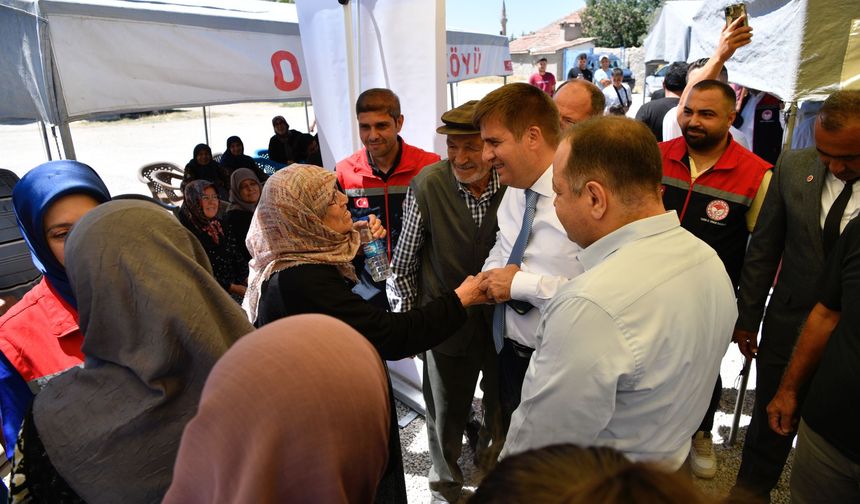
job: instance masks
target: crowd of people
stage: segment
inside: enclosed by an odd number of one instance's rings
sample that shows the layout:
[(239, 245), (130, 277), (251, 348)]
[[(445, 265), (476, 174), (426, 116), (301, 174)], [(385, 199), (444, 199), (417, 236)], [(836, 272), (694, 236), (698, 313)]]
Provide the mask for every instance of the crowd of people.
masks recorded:
[[(185, 200), (173, 213), (154, 202), (112, 198), (94, 169), (78, 161), (52, 161), (28, 171), (12, 191), (15, 216), (42, 280), (0, 318), (0, 414), (6, 458), (11, 461), (10, 503), (407, 502), (405, 476), (387, 361), (421, 354), (429, 454), (429, 485), (434, 503), (463, 500), (462, 440), (465, 433), (484, 478), (470, 502), (713, 502), (693, 487), (689, 476), (712, 478), (717, 468), (710, 434), (720, 394), (720, 361), (732, 341), (758, 365), (757, 395), (732, 502), (767, 502), (799, 430), (790, 491), (795, 502), (855, 502), (860, 499), (860, 440), (854, 430), (860, 383), (853, 365), (860, 357), (856, 306), (860, 200), (852, 185), (860, 175), (860, 91), (836, 91), (820, 106), (812, 148), (783, 152), (772, 162), (754, 147), (770, 152), (773, 128), (756, 114), (737, 123), (746, 103), (761, 112), (771, 103), (759, 92), (732, 89), (723, 66), (753, 36), (742, 17), (723, 28), (715, 55), (693, 64), (674, 64), (666, 77), (666, 96), (635, 119), (626, 118), (631, 98), (616, 72), (599, 74), (603, 91), (580, 72), (559, 85), (512, 83), (443, 113), (436, 131), (446, 139), (446, 158), (410, 145), (399, 135), (405, 116), (393, 90), (372, 88), (358, 96), (355, 111), (362, 147), (330, 171), (306, 160), (319, 148), (276, 116), (268, 154), (288, 165), (267, 178), (234, 136), (217, 162), (207, 144), (196, 145), (183, 182)], [(362, 260), (360, 230), (385, 244), (391, 275), (375, 281)], [(752, 151), (739, 143), (731, 125), (749, 128)], [(472, 409), (475, 386), (484, 390), (479, 412)]]

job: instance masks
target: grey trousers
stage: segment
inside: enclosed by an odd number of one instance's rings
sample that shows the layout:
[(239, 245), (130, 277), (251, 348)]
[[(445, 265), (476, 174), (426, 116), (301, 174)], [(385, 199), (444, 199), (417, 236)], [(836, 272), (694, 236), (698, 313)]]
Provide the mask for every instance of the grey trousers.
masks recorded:
[(852, 503), (860, 502), (860, 465), (846, 457), (836, 448), (815, 432), (801, 419), (798, 431), (798, 439), (790, 482), (791, 500), (792, 504), (811, 504), (816, 503), (829, 504)]
[(427, 410), (426, 418), (431, 466), (428, 477), (429, 485), (433, 498), (454, 502), (458, 501), (464, 480), (458, 461), (461, 454), (463, 436), (470, 413), (479, 372), (484, 372), (482, 381), (484, 420), (481, 427), (476, 457), (487, 470), (494, 465), (503, 443), (504, 434), (501, 430), (498, 395), (497, 358), (490, 337), (476, 345), (472, 345), (468, 356), (450, 356), (432, 350), (425, 353), (423, 372), (423, 393)]

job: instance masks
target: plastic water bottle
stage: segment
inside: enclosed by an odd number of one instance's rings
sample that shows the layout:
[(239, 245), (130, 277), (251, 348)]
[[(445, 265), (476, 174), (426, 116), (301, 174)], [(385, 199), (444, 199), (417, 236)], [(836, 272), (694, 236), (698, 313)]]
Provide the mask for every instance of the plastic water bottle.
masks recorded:
[(390, 277), (391, 273), (390, 269), (384, 241), (380, 239), (374, 239), (369, 227), (364, 227), (359, 230), (365, 256), (365, 264), (374, 281), (379, 282), (383, 281)]

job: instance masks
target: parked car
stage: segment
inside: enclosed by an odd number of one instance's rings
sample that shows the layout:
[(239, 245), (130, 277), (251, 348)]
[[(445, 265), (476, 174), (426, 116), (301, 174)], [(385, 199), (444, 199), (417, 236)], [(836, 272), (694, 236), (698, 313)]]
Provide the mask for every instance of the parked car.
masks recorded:
[[(623, 82), (628, 84), (632, 92), (635, 86), (635, 78), (632, 72), (629, 68), (624, 67), (619, 57), (613, 54), (608, 54), (610, 62), (610, 69), (615, 68), (621, 68), (623, 71)], [(600, 68), (599, 59), (603, 54), (592, 54), (588, 56), (587, 68), (593, 72)]]
[(650, 98), (655, 91), (662, 89), (665, 76), (670, 66), (667, 64), (658, 68), (653, 74), (646, 76), (643, 88), (643, 98)]

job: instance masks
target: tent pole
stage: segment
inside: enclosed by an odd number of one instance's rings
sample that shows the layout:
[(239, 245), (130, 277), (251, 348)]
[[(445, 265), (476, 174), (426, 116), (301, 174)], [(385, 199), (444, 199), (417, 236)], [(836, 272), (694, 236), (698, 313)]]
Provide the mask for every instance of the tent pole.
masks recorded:
[(306, 127), (308, 132), (310, 133), (310, 123), (309, 119), (308, 102), (307, 100), (304, 100), (304, 109), (306, 120)]
[(69, 123), (63, 120), (58, 126), (63, 146), (63, 150), (65, 154), (65, 159), (76, 160), (75, 150), (70, 130)]
[(797, 101), (792, 101), (789, 107), (788, 114), (788, 119), (786, 122), (786, 130), (784, 136), (782, 150), (787, 150), (791, 148), (793, 136), (793, 132), (795, 125), (798, 112)]
[[(348, 96), (350, 107), (354, 106), (357, 96), (359, 84), (360, 61), (355, 61), (359, 59), (360, 47), (356, 51), (356, 42), (354, 38), (352, 8), (349, 4), (343, 4), (344, 20), (344, 30), (346, 38), (347, 68), (349, 79), (349, 85)], [(361, 144), (357, 142), (358, 136), (356, 121), (350, 119), (351, 138), (353, 151), (357, 150)], [(356, 7), (356, 15), (360, 17), (360, 9)]]
[(55, 147), (56, 145), (58, 159), (63, 159), (62, 149), (61, 149), (57, 135), (56, 127), (55, 125), (51, 125), (51, 134), (55, 142)]
[(206, 106), (203, 106), (202, 109), (204, 128), (205, 142), (208, 146), (209, 144), (209, 132), (207, 118), (207, 113)]
[(451, 105), (451, 109), (455, 108), (454, 89), (454, 85), (453, 83), (449, 83), (450, 95)]
[(39, 126), (42, 134), (43, 142), (48, 162), (52, 160), (52, 155), (50, 147), (49, 139), (44, 121), (39, 121)]
[(741, 373), (741, 381), (739, 387), (728, 439), (725, 444), (728, 446), (733, 446), (737, 439), (739, 427), (745, 395), (748, 384), (749, 377), (752, 360), (749, 358), (745, 358), (744, 364)]

